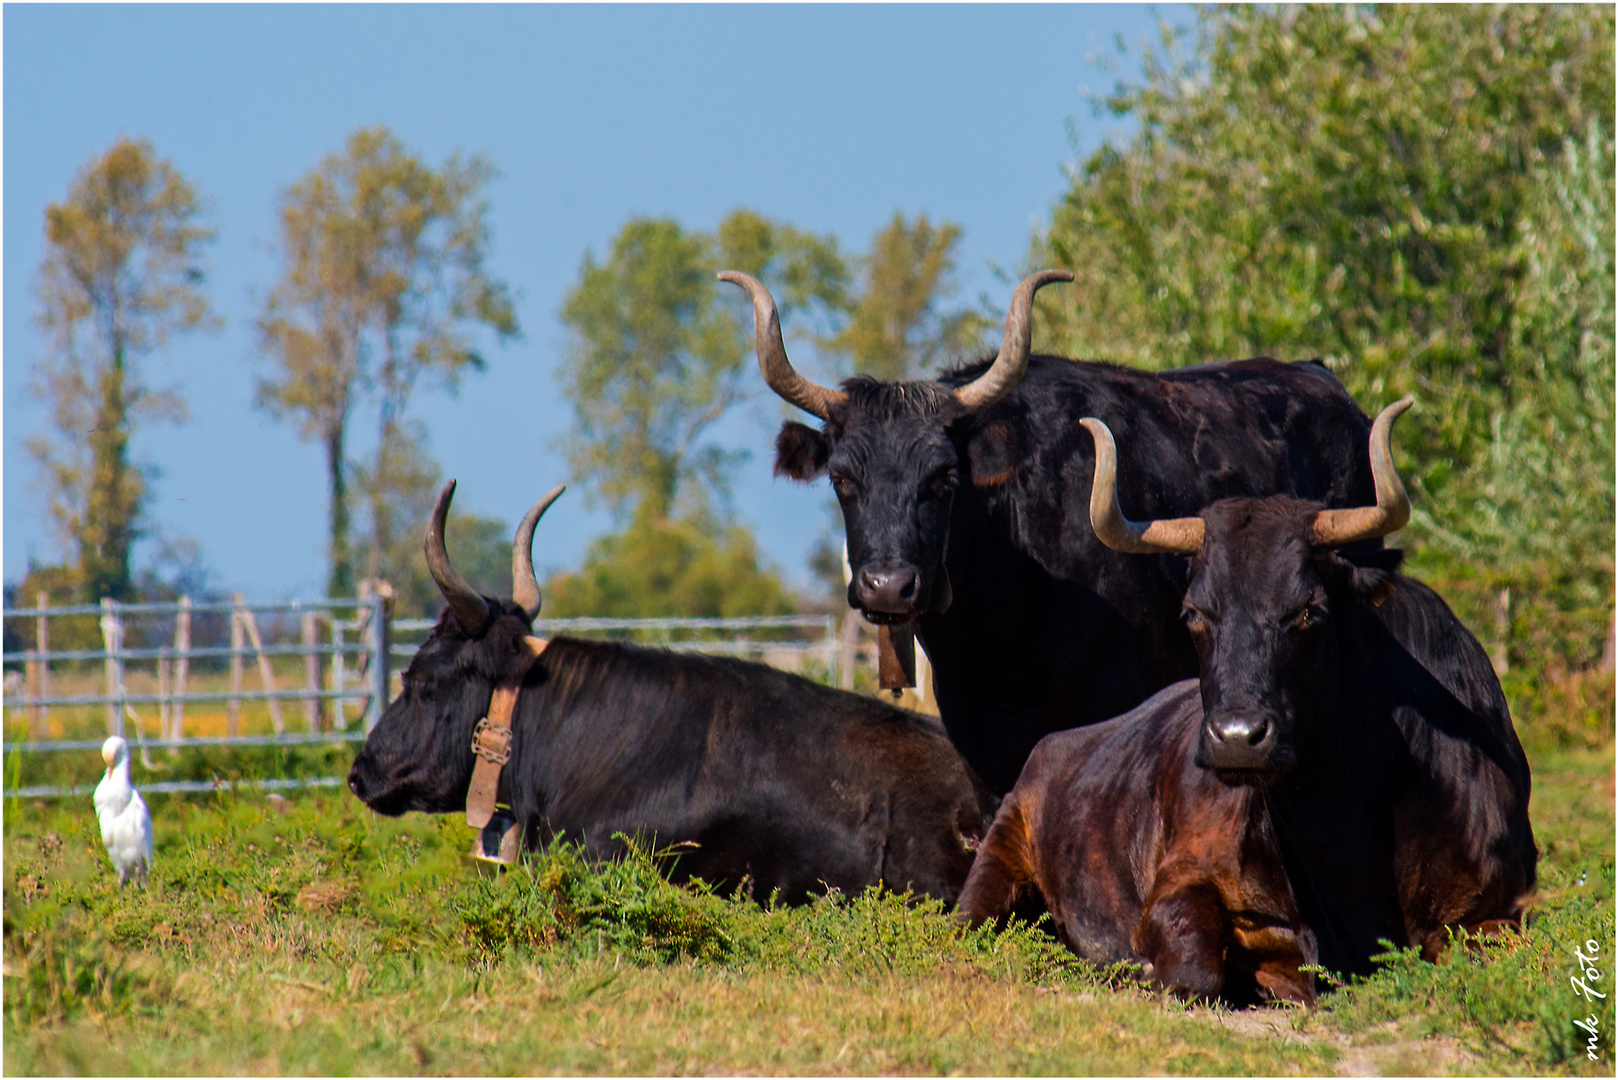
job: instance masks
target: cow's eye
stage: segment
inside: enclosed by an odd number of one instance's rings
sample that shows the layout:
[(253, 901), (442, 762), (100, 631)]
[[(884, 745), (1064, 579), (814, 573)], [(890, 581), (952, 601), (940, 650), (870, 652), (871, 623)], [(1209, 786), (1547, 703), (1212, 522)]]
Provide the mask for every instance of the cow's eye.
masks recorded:
[(1317, 627), (1324, 619), (1324, 610), (1316, 604), (1309, 604), (1299, 609), (1289, 618), (1288, 623), (1293, 629), (1300, 631), (1306, 631)]
[(956, 475), (954, 469), (946, 468), (931, 474), (923, 485), (923, 491), (928, 496), (936, 498), (946, 497), (953, 492), (956, 486)]
[(835, 473), (830, 478), (833, 487), (838, 496), (844, 498), (852, 498), (858, 491), (858, 484), (852, 477), (844, 473)]
[(1198, 609), (1188, 606), (1182, 609), (1182, 618), (1189, 630), (1194, 634), (1201, 634), (1208, 630), (1210, 621), (1204, 612)]

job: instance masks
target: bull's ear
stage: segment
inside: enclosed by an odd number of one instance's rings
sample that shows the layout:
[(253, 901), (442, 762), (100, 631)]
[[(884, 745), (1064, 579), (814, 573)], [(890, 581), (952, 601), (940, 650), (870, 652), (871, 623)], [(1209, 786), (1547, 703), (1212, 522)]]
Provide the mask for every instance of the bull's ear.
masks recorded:
[(1393, 548), (1347, 552), (1343, 551), (1322, 552), (1318, 555), (1330, 560), (1334, 577), (1355, 601), (1378, 608), (1393, 595), (1397, 586), (1398, 574), (1404, 560), (1404, 551)]
[(775, 475), (786, 476), (801, 482), (813, 480), (825, 471), (830, 451), (829, 444), (822, 433), (800, 423), (789, 421), (784, 423), (776, 439)]
[(1355, 567), (1350, 578), (1350, 588), (1357, 599), (1374, 607), (1379, 607), (1392, 596), (1396, 588), (1395, 577), (1391, 572), (1378, 568)]
[(1020, 455), (1016, 437), (1009, 425), (996, 421), (972, 434), (968, 447), (971, 480), (974, 485), (980, 487), (996, 486), (1007, 482), (1015, 474)]
[(1403, 553), (1394, 548), (1386, 550), (1358, 553), (1350, 559), (1335, 551), (1323, 550), (1316, 553), (1316, 565), (1331, 590), (1339, 595), (1345, 593), (1355, 601), (1373, 607), (1379, 607), (1391, 597), (1396, 589), (1397, 573)]

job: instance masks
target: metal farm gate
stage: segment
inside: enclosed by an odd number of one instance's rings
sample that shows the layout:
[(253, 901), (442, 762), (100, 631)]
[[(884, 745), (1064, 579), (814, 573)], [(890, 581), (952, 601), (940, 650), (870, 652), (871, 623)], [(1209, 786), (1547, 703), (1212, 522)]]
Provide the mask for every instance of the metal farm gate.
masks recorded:
[[(123, 735), (149, 772), (139, 786), (145, 793), (196, 792), (237, 785), (264, 790), (342, 784), (341, 775), (153, 781), (151, 750), (166, 749), (173, 758), (186, 748), (329, 748), (362, 741), (379, 719), (396, 685), (394, 678), (434, 623), (426, 619), (392, 619), (390, 586), (366, 582), (357, 599), (248, 603), (238, 594), (227, 602), (116, 603), (52, 607), (42, 593), (33, 608), (5, 609), (4, 796), (42, 798), (89, 794), (94, 784), (20, 784), (24, 755), (98, 751), (106, 735)], [(729, 618), (583, 619), (535, 620), (534, 633), (547, 637), (563, 634), (633, 640), (677, 650), (737, 655), (798, 671), (834, 685), (851, 685), (855, 643), (830, 615)]]

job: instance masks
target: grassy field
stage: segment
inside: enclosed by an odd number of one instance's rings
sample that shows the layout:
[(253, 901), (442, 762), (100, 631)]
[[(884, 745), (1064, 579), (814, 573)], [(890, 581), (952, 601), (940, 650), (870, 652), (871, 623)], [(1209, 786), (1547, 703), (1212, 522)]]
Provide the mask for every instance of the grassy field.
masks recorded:
[(471, 832), (457, 819), (379, 819), (337, 792), (301, 796), (280, 808), (253, 794), (151, 799), (159, 832), (151, 891), (119, 891), (102, 851), (90, 802), (5, 802), (5, 1068), (7, 1073), (1220, 1073), (1612, 1073), (1613, 1008), (1598, 1009), (1599, 1061), (1588, 1061), (1574, 1020), (1590, 1014), (1569, 986), (1576, 944), (1597, 940), (1606, 991), (1613, 976), (1613, 761), (1610, 749), (1538, 757), (1533, 815), (1543, 855), (1540, 891), (1526, 933), (1498, 944), (1456, 949), (1438, 966), (1395, 955), (1375, 978), (1331, 993), (1315, 1011), (1275, 1008), (1238, 1012), (1166, 1001), (1132, 984), (1128, 972), (1087, 968), (1034, 928), (963, 934), (943, 911), (885, 895), (838, 898), (790, 911), (667, 885), (647, 856), (597, 868), (565, 848), (503, 875), (464, 856)]

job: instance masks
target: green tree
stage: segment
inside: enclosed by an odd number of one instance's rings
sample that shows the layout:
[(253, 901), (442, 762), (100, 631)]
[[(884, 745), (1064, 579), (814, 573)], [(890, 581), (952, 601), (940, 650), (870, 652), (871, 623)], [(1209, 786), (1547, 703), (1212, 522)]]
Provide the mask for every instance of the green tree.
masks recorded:
[(1594, 661), (1611, 626), (1613, 485), (1612, 377), (1613, 13), (1610, 8), (1337, 6), (1205, 9), (1189, 56), (1169, 34), (1163, 60), (1148, 55), (1142, 83), (1120, 86), (1103, 107), (1138, 121), (1137, 135), (1083, 160), (1032, 258), (1073, 269), (1079, 287), (1041, 295), (1037, 331), (1047, 347), (1156, 368), (1242, 355), (1324, 359), (1369, 412), (1408, 392), (1421, 403), (1399, 434), (1401, 461), (1418, 501), (1408, 533), (1417, 571), (1440, 582), (1469, 623), (1488, 640), (1502, 589), (1516, 598), (1505, 644), (1538, 668), (1553, 637), (1566, 646), (1570, 664)]
[(760, 614), (785, 614), (796, 610), (790, 596), (777, 575), (761, 565), (752, 535), (744, 527), (678, 519), (639, 520), (622, 532), (602, 537), (593, 542), (579, 571), (554, 574), (544, 589), (544, 615), (554, 618), (586, 616), (636, 618), (671, 616), (721, 617)]
[(751, 353), (751, 316), (719, 292), (713, 277), (720, 268), (742, 269), (782, 287), (782, 307), (791, 312), (812, 303), (833, 311), (843, 303), (846, 275), (834, 242), (771, 223), (748, 210), (729, 214), (714, 235), (687, 231), (670, 219), (633, 219), (621, 228), (604, 263), (587, 252), (576, 284), (566, 296), (561, 319), (575, 332), (563, 386), (576, 418), (565, 448), (574, 473), (623, 520), (669, 518), (683, 494), (686, 513), (705, 513), (715, 497), (722, 505), (739, 455), (702, 441), (714, 423), (739, 401), (760, 391)]
[(214, 324), (202, 286), (201, 249), (215, 234), (198, 222), (202, 210), (197, 194), (170, 162), (157, 158), (150, 141), (120, 138), (105, 154), (86, 165), (73, 180), (66, 202), (47, 207), (45, 226), (47, 247), (36, 291), (40, 305), (37, 322), (49, 339), (48, 351), (32, 368), (29, 390), (50, 406), (53, 433), (29, 439), (28, 449), (42, 469), (50, 514), (73, 556), (77, 588), (85, 599), (132, 597), (131, 548), (138, 536), (147, 478), (130, 456), (130, 441), (139, 422), (184, 419), (184, 401), (176, 391), (154, 389), (142, 378), (140, 359), (167, 343), (172, 335)]
[(407, 401), (419, 382), (429, 378), (453, 393), (463, 373), (484, 366), (472, 335), (481, 326), (506, 341), (520, 332), (506, 287), (483, 270), (489, 244), (485, 188), (494, 171), (485, 158), (452, 156), (436, 170), (423, 163), (384, 127), (355, 131), (342, 153), (330, 155), (284, 194), (280, 213), (284, 267), (257, 323), (261, 345), (276, 369), (257, 384), (256, 403), (278, 417), (296, 420), (303, 438), (320, 440), (326, 453), (330, 507), (330, 594), (343, 596), (354, 591), (354, 564), (350, 543), (349, 468), (346, 451), (350, 418), (362, 394), (374, 393), (378, 406), (378, 447), (367, 488), (369, 564), (380, 566), (389, 537), (404, 530), (396, 520), (386, 457), (409, 433), (402, 427)]
[(848, 319), (841, 331), (826, 341), (827, 347), (851, 357), (856, 372), (887, 380), (918, 378), (944, 358), (968, 352), (977, 346), (985, 324), (980, 315), (968, 309), (941, 310), (941, 299), (954, 289), (955, 254), (962, 233), (959, 227), (948, 222), (934, 226), (924, 213), (909, 222), (897, 211), (889, 223), (873, 235), (870, 251), (860, 259), (861, 279), (856, 300), (849, 306)]
[(740, 209), (727, 216), (714, 233), (691, 232), (669, 219), (634, 219), (622, 226), (604, 262), (587, 253), (576, 285), (568, 293), (561, 316), (575, 334), (562, 382), (575, 416), (565, 447), (575, 479), (611, 508), (624, 531), (595, 542), (580, 573), (557, 579), (547, 593), (547, 613), (645, 615), (778, 611), (789, 603), (777, 577), (759, 566), (752, 538), (728, 518), (730, 477), (742, 456), (705, 440), (714, 423), (740, 401), (764, 392), (753, 365), (751, 310), (719, 289), (713, 275), (725, 267), (752, 273), (777, 288), (784, 312), (806, 314), (828, 328), (846, 305), (848, 271), (835, 243)]

